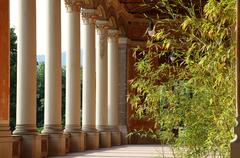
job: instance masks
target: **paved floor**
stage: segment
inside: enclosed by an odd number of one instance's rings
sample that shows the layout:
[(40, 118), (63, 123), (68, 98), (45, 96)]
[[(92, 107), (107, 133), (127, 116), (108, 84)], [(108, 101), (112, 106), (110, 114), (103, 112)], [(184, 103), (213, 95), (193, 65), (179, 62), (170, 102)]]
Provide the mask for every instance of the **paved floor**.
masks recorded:
[(124, 145), (126, 146), (121, 146), (103, 149), (97, 150), (91, 150), (79, 153), (71, 153), (65, 156), (59, 157), (59, 156), (54, 158), (173, 158), (172, 152), (170, 148), (166, 146), (154, 145)]

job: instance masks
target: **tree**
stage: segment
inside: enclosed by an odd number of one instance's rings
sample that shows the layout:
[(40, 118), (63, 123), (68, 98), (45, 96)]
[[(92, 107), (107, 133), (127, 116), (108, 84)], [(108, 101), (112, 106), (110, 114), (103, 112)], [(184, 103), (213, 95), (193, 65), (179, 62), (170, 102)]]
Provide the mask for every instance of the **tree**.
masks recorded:
[[(44, 89), (45, 83), (44, 85), (45, 71), (45, 63), (38, 63), (37, 70), (37, 125), (40, 130), (43, 128), (44, 122)], [(66, 79), (66, 71), (65, 67), (62, 67), (62, 107), (62, 123), (63, 127), (65, 123), (65, 99)]]
[(45, 63), (38, 63), (37, 68), (37, 127), (41, 129), (43, 127), (44, 121), (44, 88), (45, 84), (44, 80), (45, 76)]
[(11, 130), (13, 130), (15, 129), (16, 121), (16, 91), (17, 67), (17, 37), (15, 32), (15, 28), (10, 28), (10, 126)]
[[(218, 154), (222, 157), (229, 157), (230, 153), (230, 142), (233, 138), (233, 128), (235, 124), (235, 41), (233, 37), (236, 20), (235, 0), (209, 0), (202, 9), (192, 5), (186, 6), (181, 0), (175, 1), (174, 5), (170, 1), (161, 0), (156, 4), (155, 8), (169, 15), (169, 18), (164, 20), (158, 19), (156, 25), (156, 32), (148, 41), (146, 48), (136, 48), (135, 51), (136, 62), (135, 67), (137, 74), (136, 78), (130, 83), (133, 90), (129, 97), (130, 102), (135, 111), (134, 118), (148, 118), (155, 122), (155, 129), (149, 129), (149, 131), (137, 131), (142, 135), (148, 135), (172, 145), (185, 157), (194, 157), (192, 158), (204, 157), (210, 154)], [(178, 10), (184, 10), (184, 14), (180, 14)], [(138, 54), (143, 57), (137, 59)], [(165, 27), (168, 22), (169, 27)]]
[(65, 113), (66, 99), (66, 68), (64, 65), (62, 68), (62, 125), (64, 128), (65, 124)]

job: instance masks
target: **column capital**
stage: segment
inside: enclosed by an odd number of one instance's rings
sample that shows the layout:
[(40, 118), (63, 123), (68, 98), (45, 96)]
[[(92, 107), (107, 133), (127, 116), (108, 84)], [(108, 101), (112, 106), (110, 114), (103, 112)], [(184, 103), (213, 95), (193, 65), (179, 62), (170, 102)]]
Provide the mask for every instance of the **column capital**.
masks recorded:
[(82, 8), (81, 10), (82, 20), (84, 25), (95, 24), (96, 20), (96, 16), (97, 18), (96, 14), (96, 10), (94, 9), (88, 9)]
[(109, 22), (106, 20), (96, 20), (96, 30), (98, 35), (107, 35), (107, 30), (109, 27)]
[(109, 39), (115, 42), (118, 42), (120, 32), (118, 31), (120, 30), (115, 29), (112, 29), (108, 30), (108, 35)]
[(81, 6), (83, 2), (81, 1), (83, 0), (65, 0), (65, 6), (67, 10), (67, 12), (80, 12), (81, 10)]

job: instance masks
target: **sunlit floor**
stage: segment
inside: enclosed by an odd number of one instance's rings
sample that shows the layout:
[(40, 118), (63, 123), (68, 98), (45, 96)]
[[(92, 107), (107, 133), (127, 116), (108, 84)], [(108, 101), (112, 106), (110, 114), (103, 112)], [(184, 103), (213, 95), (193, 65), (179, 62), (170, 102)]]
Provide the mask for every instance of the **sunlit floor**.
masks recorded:
[(117, 146), (110, 148), (95, 150), (91, 150), (79, 153), (70, 153), (65, 156), (59, 156), (54, 158), (172, 158), (173, 156), (172, 151), (168, 146), (152, 145), (126, 145), (124, 146)]

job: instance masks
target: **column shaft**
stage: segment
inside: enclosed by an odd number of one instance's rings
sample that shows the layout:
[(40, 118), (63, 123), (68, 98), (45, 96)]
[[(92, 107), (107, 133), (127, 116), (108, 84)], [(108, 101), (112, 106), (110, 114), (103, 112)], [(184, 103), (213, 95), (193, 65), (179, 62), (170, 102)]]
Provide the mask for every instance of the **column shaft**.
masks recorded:
[(118, 30), (109, 30), (108, 47), (108, 124), (110, 128), (111, 132), (111, 141), (112, 145), (120, 145), (121, 143), (121, 134), (119, 130), (119, 113), (118, 109), (119, 87), (119, 66), (118, 37)]
[(118, 115), (119, 117), (118, 111), (118, 107), (119, 87), (119, 64), (118, 59), (119, 61), (118, 42), (118, 31), (116, 30), (109, 30), (108, 47), (108, 118), (108, 123), (111, 129), (112, 128), (114, 130), (118, 130)]
[(107, 30), (106, 25), (109, 23), (106, 21), (97, 21), (97, 27), (96, 46), (96, 125), (98, 130), (101, 131), (107, 130), (108, 126), (108, 115), (105, 115), (108, 113), (107, 100), (107, 52)]
[(67, 15), (68, 34), (67, 41), (67, 54), (66, 77), (66, 121), (65, 128), (64, 132), (70, 134), (70, 151), (74, 152), (85, 151), (85, 135), (82, 131), (81, 133), (80, 122), (81, 115), (80, 111), (81, 103), (80, 104), (81, 96), (81, 84), (80, 77), (81, 73), (80, 64), (80, 3), (77, 1), (70, 3), (66, 3)]
[(80, 132), (80, 96), (81, 98), (80, 89), (80, 13), (75, 11), (72, 11), (67, 13), (68, 21), (67, 20), (68, 26), (68, 32), (69, 30), (68, 37), (67, 51), (66, 80), (66, 125), (65, 132), (69, 131), (70, 132), (74, 131), (76, 132)]
[(83, 61), (83, 92), (82, 125), (82, 130), (87, 133), (86, 134), (86, 149), (98, 149), (99, 147), (99, 134), (96, 129), (96, 97), (95, 99), (96, 93), (96, 86), (95, 88), (96, 82), (95, 61), (95, 10), (91, 9), (82, 9), (82, 37)]
[(95, 19), (93, 18), (94, 14), (94, 10), (84, 10), (82, 13), (82, 21), (83, 19), (82, 30), (83, 37), (82, 41), (83, 57), (83, 105), (82, 112), (83, 110), (82, 121), (82, 129), (85, 131), (95, 131), (95, 113), (96, 109), (95, 102), (95, 76), (96, 78), (95, 69)]
[(36, 0), (19, 0), (18, 7), (19, 12), (18, 13), (18, 35), (17, 33), (18, 38), (17, 69), (17, 106), (16, 111), (17, 115), (16, 122), (17, 125), (14, 134), (33, 133), (37, 132), (36, 127)]
[(18, 40), (17, 50), (18, 48), (17, 59), (17, 96), (16, 115), (17, 113), (16, 122), (16, 129), (14, 132), (15, 135), (21, 135), (21, 157), (28, 157), (41, 158), (41, 137), (37, 134), (36, 125), (36, 0), (19, 0), (18, 3), (18, 30), (17, 34)]
[(46, 50), (45, 73), (45, 102), (44, 129), (41, 133), (48, 134), (48, 155), (56, 156), (57, 155), (64, 155), (66, 151), (66, 146), (65, 148), (66, 140), (63, 134), (61, 123), (62, 123), (61, 115), (62, 99), (62, 78), (61, 71), (62, 73), (61, 66), (61, 0), (48, 0), (46, 4), (46, 9), (47, 13), (46, 20), (47, 25), (46, 34)]
[(47, 21), (46, 42), (46, 49), (45, 72), (45, 102), (44, 128), (43, 133), (58, 133), (62, 131), (61, 122), (61, 109), (62, 105), (61, 98), (62, 85), (61, 74), (61, 0), (53, 0), (47, 1), (46, 12), (47, 10), (46, 23)]
[(107, 92), (107, 26), (108, 22), (106, 21), (100, 21), (100, 20), (96, 22), (97, 26), (96, 45), (96, 127), (100, 134), (100, 147), (111, 147), (111, 132), (109, 131), (108, 124), (108, 117), (107, 112), (108, 114), (107, 99), (108, 99)]

